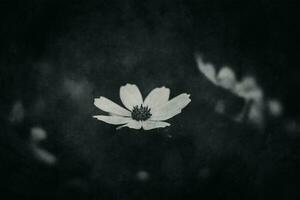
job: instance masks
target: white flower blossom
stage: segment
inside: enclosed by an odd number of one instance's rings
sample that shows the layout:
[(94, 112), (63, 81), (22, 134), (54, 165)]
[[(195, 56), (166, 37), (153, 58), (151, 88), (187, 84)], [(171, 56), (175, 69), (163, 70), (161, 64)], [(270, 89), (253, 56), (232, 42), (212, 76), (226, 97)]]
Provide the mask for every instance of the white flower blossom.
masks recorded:
[[(240, 114), (234, 120), (241, 121), (246, 115), (246, 119), (255, 124), (261, 127), (263, 123), (264, 119), (264, 97), (263, 92), (256, 82), (255, 78), (248, 76), (244, 77), (241, 81), (237, 81), (235, 73), (230, 67), (226, 66), (222, 67), (217, 74), (215, 68), (212, 64), (208, 63), (204, 63), (200, 55), (196, 57), (199, 70), (214, 84), (227, 90), (240, 97), (244, 98), (246, 101), (244, 108)], [(225, 107), (224, 109), (224, 104), (222, 100), (219, 100), (216, 106), (216, 111), (220, 113), (224, 113)]]
[(180, 113), (181, 113), (182, 109), (190, 103), (191, 99), (189, 94), (184, 93), (177, 96), (170, 100), (169, 101), (170, 89), (163, 87), (153, 89), (149, 94), (144, 100), (137, 86), (133, 84), (128, 84), (120, 87), (120, 98), (126, 109), (122, 107), (110, 100), (103, 96), (94, 99), (94, 105), (103, 111), (109, 113), (109, 115), (98, 115), (92, 116), (95, 118), (106, 123), (116, 125), (121, 125), (117, 129), (124, 127), (135, 129), (140, 129), (149, 130), (157, 128), (163, 128), (171, 125), (164, 121), (169, 119)]

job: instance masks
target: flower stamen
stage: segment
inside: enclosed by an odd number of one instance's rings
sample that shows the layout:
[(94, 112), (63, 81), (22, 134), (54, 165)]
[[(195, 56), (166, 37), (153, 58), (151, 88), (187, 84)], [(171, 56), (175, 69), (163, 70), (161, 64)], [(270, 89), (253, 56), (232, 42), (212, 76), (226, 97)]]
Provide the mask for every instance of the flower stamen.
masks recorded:
[(131, 114), (132, 119), (136, 120), (137, 121), (144, 121), (150, 118), (152, 115), (150, 111), (151, 109), (147, 106), (140, 105), (140, 107), (137, 105), (138, 106), (134, 106), (132, 111)]

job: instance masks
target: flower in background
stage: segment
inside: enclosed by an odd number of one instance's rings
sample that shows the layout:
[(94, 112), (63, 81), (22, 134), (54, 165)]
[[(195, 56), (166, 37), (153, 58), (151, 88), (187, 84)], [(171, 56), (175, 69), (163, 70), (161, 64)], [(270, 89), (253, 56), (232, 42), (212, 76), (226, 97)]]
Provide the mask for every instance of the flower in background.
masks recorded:
[(264, 97), (262, 89), (260, 88), (256, 82), (255, 78), (254, 78), (250, 76), (246, 76), (248, 77), (244, 77), (241, 81), (236, 84), (234, 93), (243, 98), (246, 100), (246, 104), (241, 114), (238, 119), (238, 120), (245, 119), (250, 122), (262, 128), (264, 123)]
[(143, 100), (142, 96), (137, 86), (133, 84), (128, 84), (120, 87), (120, 97), (122, 102), (127, 109), (124, 108), (104, 97), (96, 98), (94, 100), (94, 105), (105, 112), (109, 113), (109, 115), (98, 115), (92, 116), (101, 121), (111, 124), (117, 125), (121, 125), (117, 129), (124, 127), (128, 127), (134, 129), (140, 129), (149, 130), (157, 128), (163, 128), (171, 125), (163, 120), (169, 119), (180, 113), (181, 113), (182, 109), (190, 103), (191, 99), (189, 94), (184, 93), (177, 96), (170, 100), (169, 101), (170, 89), (163, 87), (153, 89), (145, 99)]
[[(24, 141), (27, 147), (28, 147), (35, 158), (36, 159), (43, 163), (48, 165), (52, 165), (56, 164), (57, 158), (51, 153), (47, 151), (47, 150), (40, 146), (40, 142), (44, 141), (47, 137), (47, 135), (46, 131), (42, 128), (35, 126), (37, 127), (31, 127), (30, 131), (29, 140)], [(26, 121), (25, 118), (26, 114), (26, 110), (23, 105), (22, 101), (16, 101), (13, 105), (9, 115), (8, 118), (12, 125), (16, 126), (20, 123)]]
[(46, 164), (51, 165), (55, 164), (57, 160), (57, 159), (53, 154), (49, 152), (45, 149), (39, 146), (39, 143), (47, 138), (47, 134), (45, 130), (39, 127), (32, 127), (30, 131), (30, 145), (33, 152), (36, 158), (40, 161)]
[(269, 101), (268, 99), (267, 106), (268, 110), (270, 115), (274, 117), (278, 117), (282, 115), (283, 111), (283, 107), (280, 101), (276, 99), (270, 99)]
[(205, 76), (207, 78), (213, 83), (217, 85), (218, 85), (216, 75), (217, 77), (216, 73), (216, 70), (214, 66), (210, 63), (204, 63), (204, 62), (201, 56), (199, 55), (196, 56), (196, 61), (199, 69)]
[(210, 63), (204, 63), (204, 62), (201, 56), (197, 55), (199, 56), (196, 56), (196, 59), (198, 67), (202, 74), (204, 74), (206, 78), (216, 85), (229, 90), (234, 91), (235, 85), (237, 84), (236, 77), (236, 76), (233, 70), (229, 67), (225, 66), (220, 69), (218, 73), (216, 71), (215, 67)]
[[(262, 89), (258, 85), (254, 77), (248, 76), (244, 77), (241, 81), (237, 81), (235, 73), (230, 67), (225, 66), (220, 69), (217, 74), (215, 67), (210, 63), (204, 63), (204, 62), (201, 56), (197, 55), (196, 58), (197, 64), (199, 69), (212, 83), (229, 91), (236, 95), (245, 99), (246, 103), (243, 109), (239, 115), (234, 120), (241, 121), (248, 121), (257, 125), (257, 126), (262, 127), (264, 122), (264, 97)], [(219, 100), (216, 105), (215, 110), (220, 113), (225, 113), (225, 106), (223, 101)]]

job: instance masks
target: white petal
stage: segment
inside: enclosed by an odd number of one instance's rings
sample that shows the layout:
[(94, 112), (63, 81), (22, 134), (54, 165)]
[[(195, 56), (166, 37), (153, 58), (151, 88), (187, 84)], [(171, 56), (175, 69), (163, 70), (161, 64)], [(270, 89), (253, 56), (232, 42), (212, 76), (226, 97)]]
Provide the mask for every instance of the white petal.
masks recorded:
[(190, 95), (184, 93), (177, 96), (169, 101), (164, 105), (159, 107), (160, 108), (155, 108), (152, 110), (151, 111), (152, 116), (151, 116), (150, 120), (166, 120), (180, 113), (182, 109), (188, 105), (190, 103), (191, 99), (190, 98), (189, 99)]
[(129, 111), (115, 103), (108, 99), (104, 97), (99, 97), (101, 98), (95, 98), (94, 101), (94, 105), (100, 109), (106, 112), (122, 116), (131, 116), (131, 115), (130, 111)]
[(41, 141), (46, 139), (47, 138), (47, 134), (45, 130), (39, 127), (33, 127), (30, 129), (30, 133), (31, 141), (37, 143)]
[(217, 81), (218, 79), (218, 84), (222, 87), (226, 89), (233, 90), (236, 84), (236, 77), (234, 72), (231, 68), (227, 67), (222, 67), (218, 74)]
[(152, 109), (156, 107), (161, 106), (168, 102), (169, 97), (170, 93), (170, 89), (165, 87), (160, 87), (162, 88), (156, 88), (152, 90), (146, 98), (144, 102), (144, 106), (147, 106)]
[(202, 58), (200, 57), (202, 56), (197, 56), (196, 61), (197, 59), (197, 64), (200, 71), (211, 81), (215, 84), (216, 84), (216, 71), (213, 65), (209, 63), (204, 63)]
[(241, 94), (240, 96), (244, 95), (243, 94), (256, 89), (258, 87), (256, 81), (254, 77), (248, 76), (250, 77), (244, 77), (241, 81), (236, 84), (235, 91), (238, 95)]
[(132, 110), (134, 106), (140, 105), (143, 103), (143, 99), (141, 94), (137, 86), (133, 84), (126, 84), (125, 86), (121, 86), (120, 91), (120, 96), (121, 100), (125, 107), (129, 109), (130, 110)]
[(267, 103), (269, 113), (273, 116), (277, 117), (281, 115), (283, 112), (283, 107), (280, 101), (275, 99), (270, 99)]
[(263, 91), (262, 90), (257, 84), (255, 78), (251, 77), (244, 77), (242, 81), (237, 84), (236, 85), (235, 89), (235, 93), (240, 96), (247, 99), (251, 99), (255, 101), (262, 101), (264, 97)]
[(132, 119), (128, 117), (114, 116), (109, 116), (99, 115), (95, 115), (97, 116), (92, 116), (95, 118), (101, 121), (105, 122), (109, 124), (119, 125), (120, 124), (124, 124), (129, 122), (133, 120)]
[(142, 122), (131, 119), (131, 121), (124, 125), (117, 127), (117, 129), (122, 129), (120, 128), (126, 127), (134, 129), (141, 129), (142, 125)]
[(57, 162), (57, 158), (52, 154), (46, 150), (38, 147), (34, 145), (33, 146), (33, 151), (35, 155), (37, 158), (38, 159), (43, 162), (50, 165), (55, 164)]
[(142, 126), (144, 130), (149, 130), (157, 128), (163, 128), (169, 126), (170, 126), (170, 124), (166, 122), (156, 121), (151, 121), (150, 120), (142, 122)]

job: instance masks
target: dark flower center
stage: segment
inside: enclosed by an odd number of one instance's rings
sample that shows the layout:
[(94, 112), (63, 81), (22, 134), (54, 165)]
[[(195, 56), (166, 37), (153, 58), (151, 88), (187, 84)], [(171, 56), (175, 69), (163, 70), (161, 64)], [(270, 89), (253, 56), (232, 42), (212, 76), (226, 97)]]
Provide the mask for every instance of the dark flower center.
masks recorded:
[(132, 119), (133, 119), (137, 121), (144, 121), (150, 118), (153, 115), (150, 112), (151, 109), (146, 106), (145, 107), (141, 105), (140, 104), (140, 108), (139, 106), (134, 106), (132, 111), (131, 114)]

